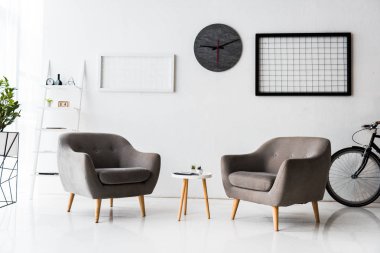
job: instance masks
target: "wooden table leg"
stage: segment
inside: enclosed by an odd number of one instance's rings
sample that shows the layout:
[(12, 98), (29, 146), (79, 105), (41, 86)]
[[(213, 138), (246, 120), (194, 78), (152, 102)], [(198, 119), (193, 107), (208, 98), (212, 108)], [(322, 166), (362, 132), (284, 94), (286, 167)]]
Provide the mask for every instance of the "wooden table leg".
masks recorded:
[(209, 208), (208, 197), (207, 190), (206, 179), (202, 179), (203, 189), (204, 193), (204, 197), (206, 205), (207, 216), (209, 220), (210, 218), (210, 213)]
[(184, 199), (184, 215), (187, 215), (187, 207), (188, 191), (188, 179), (186, 182), (185, 194)]
[(188, 180), (189, 179), (183, 179), (183, 184), (181, 196), (180, 202), (180, 206), (178, 214), (178, 221), (182, 220), (181, 219), (182, 210), (184, 199), (186, 187)]

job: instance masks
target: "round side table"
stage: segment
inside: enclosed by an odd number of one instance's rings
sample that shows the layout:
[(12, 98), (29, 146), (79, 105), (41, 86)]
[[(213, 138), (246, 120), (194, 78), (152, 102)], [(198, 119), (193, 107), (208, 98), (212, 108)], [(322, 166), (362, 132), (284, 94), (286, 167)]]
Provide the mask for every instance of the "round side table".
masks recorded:
[(207, 172), (203, 172), (203, 174), (201, 175), (181, 175), (173, 173), (172, 172), (172, 177), (182, 179), (183, 181), (182, 192), (181, 194), (180, 205), (178, 213), (178, 221), (182, 220), (181, 219), (182, 211), (183, 210), (185, 216), (187, 213), (187, 206), (188, 186), (188, 180), (200, 179), (202, 180), (204, 195), (205, 202), (206, 206), (207, 218), (210, 219), (210, 213), (208, 199), (207, 188), (206, 179), (212, 177), (212, 173)]

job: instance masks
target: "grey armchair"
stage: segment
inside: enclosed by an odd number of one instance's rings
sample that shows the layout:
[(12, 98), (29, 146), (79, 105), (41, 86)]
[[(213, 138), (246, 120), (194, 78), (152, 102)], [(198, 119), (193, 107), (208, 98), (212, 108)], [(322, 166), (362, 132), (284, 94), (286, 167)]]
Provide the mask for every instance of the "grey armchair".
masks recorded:
[(139, 198), (141, 213), (144, 218), (145, 212), (144, 195), (151, 194), (154, 189), (158, 179), (160, 170), (160, 155), (152, 153), (143, 153), (135, 150), (127, 140), (120, 136), (112, 134), (96, 133), (67, 133), (60, 136), (59, 140), (58, 155), (58, 166), (60, 178), (65, 191), (70, 192), (69, 203), (67, 212), (70, 212), (72, 204), (75, 194), (88, 197), (96, 200), (95, 222), (98, 223), (101, 204), (102, 199), (106, 199), (110, 198), (110, 205), (113, 206), (113, 198), (117, 198), (138, 196)]
[(248, 201), (273, 206), (273, 214), (274, 230), (278, 232), (278, 213), (279, 207), (312, 202), (316, 222), (319, 223), (318, 201), (322, 199), (324, 194), (329, 170), (331, 163), (331, 149), (329, 140), (321, 138), (309, 137), (279, 137), (271, 140), (262, 145), (257, 151), (249, 154), (241, 155), (227, 155), (222, 157), (221, 161), (223, 185), (227, 196), (234, 199), (233, 208), (231, 218), (234, 219), (240, 200)]

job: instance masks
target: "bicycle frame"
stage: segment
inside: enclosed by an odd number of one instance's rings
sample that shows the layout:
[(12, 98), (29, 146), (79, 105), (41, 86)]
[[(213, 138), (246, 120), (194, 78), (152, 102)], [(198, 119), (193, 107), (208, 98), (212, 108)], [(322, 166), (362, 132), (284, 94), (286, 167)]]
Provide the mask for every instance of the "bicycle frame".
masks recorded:
[(351, 177), (353, 178), (357, 178), (364, 169), (366, 167), (369, 157), (373, 147), (376, 151), (376, 152), (380, 153), (380, 147), (377, 146), (374, 142), (374, 141), (376, 138), (380, 138), (380, 135), (377, 134), (377, 129), (375, 128), (372, 134), (369, 144), (365, 149), (365, 151), (363, 155), (363, 160), (359, 168)]

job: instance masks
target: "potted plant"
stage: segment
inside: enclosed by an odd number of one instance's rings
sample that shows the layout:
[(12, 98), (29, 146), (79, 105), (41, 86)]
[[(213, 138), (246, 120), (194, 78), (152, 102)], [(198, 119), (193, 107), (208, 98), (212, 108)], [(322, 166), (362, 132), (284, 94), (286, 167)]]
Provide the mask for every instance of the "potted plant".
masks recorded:
[(17, 100), (14, 100), (14, 92), (16, 88), (10, 86), (7, 78), (3, 76), (3, 79), (0, 79), (0, 132), (3, 132), (5, 128), (6, 127), (14, 122), (14, 120), (18, 117), (20, 117), (20, 111), (16, 111), (19, 109), (20, 105)]
[(46, 100), (48, 108), (49, 107), (51, 107), (53, 100), (54, 99), (48, 98)]
[(192, 173), (196, 173), (200, 175), (201, 175), (203, 174), (203, 170), (202, 170), (201, 166), (196, 167), (198, 166), (194, 165), (192, 165), (191, 167), (191, 171)]
[(3, 77), (0, 81), (0, 156), (2, 156), (3, 161), (0, 165), (0, 169), (1, 179), (0, 186), (3, 191), (0, 195), (0, 207), (6, 206), (15, 203), (17, 200), (17, 187), (18, 165), (18, 156), (19, 132), (5, 132), (4, 129), (15, 121), (16, 118), (20, 117), (20, 111), (19, 109), (20, 105), (16, 99), (15, 101), (14, 94), (16, 88), (10, 86), (7, 78)]

